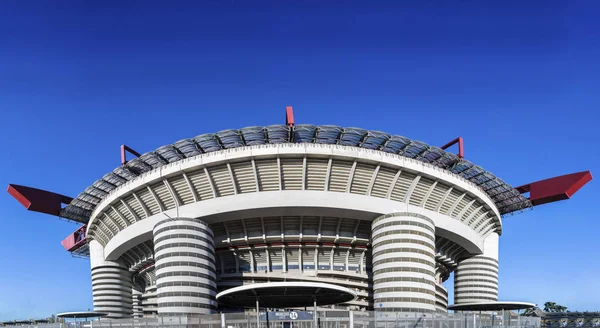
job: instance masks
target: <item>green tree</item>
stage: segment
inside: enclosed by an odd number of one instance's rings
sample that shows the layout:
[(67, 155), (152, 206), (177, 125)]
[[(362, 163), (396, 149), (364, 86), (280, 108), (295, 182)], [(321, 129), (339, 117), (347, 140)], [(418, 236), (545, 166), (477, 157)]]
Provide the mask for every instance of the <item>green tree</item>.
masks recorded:
[(564, 306), (558, 304), (554, 302), (546, 302), (544, 305), (544, 311), (546, 312), (559, 313), (563, 313), (568, 312), (568, 308)]

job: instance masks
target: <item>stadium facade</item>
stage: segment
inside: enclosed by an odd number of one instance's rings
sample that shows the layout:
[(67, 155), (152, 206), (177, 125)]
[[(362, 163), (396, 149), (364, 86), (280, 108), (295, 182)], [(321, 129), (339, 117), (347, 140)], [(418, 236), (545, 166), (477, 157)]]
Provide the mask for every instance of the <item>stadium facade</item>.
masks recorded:
[[(498, 301), (498, 248), (503, 216), (569, 197), (592, 178), (587, 171), (544, 180), (514, 188), (489, 172), (463, 158), (462, 138), (455, 140), (460, 150), (457, 155), (446, 150), (452, 143), (440, 148), (382, 132), (332, 126), (294, 125), (291, 108), (287, 108), (286, 124), (224, 131), (179, 141), (142, 155), (125, 146), (121, 147), (122, 165), (95, 182), (75, 198), (19, 185), (10, 185), (8, 191), (30, 210), (56, 215), (83, 225), (62, 243), (73, 254), (90, 257), (94, 309), (114, 317), (208, 313), (239, 310), (261, 304), (268, 307), (294, 307), (330, 305), (345, 309), (425, 313), (448, 312), (448, 293), (443, 284), (454, 271), (454, 304), (465, 304)], [(127, 152), (137, 157), (126, 161)]]

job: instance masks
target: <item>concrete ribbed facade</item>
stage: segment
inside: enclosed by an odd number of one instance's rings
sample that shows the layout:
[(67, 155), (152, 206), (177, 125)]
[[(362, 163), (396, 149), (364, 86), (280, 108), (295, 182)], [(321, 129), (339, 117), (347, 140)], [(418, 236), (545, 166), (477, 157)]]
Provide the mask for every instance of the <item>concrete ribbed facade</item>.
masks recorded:
[(142, 295), (142, 305), (144, 316), (152, 316), (156, 314), (157, 314), (157, 306), (156, 289), (156, 285), (152, 285), (152, 286), (147, 287), (145, 291)]
[(216, 292), (216, 277), (213, 233), (206, 223), (197, 219), (179, 218), (161, 220), (153, 229), (157, 294), (157, 311), (159, 315), (196, 314), (209, 314), (215, 312), (216, 308), (215, 296)]
[(133, 312), (133, 316), (134, 318), (138, 318), (143, 317), (142, 293), (139, 291), (133, 288), (132, 292)]
[[(143, 316), (216, 312), (215, 294), (236, 286), (267, 282), (324, 282), (351, 289), (358, 297), (335, 307), (356, 310), (373, 310), (427, 313), (447, 311), (448, 295), (442, 284), (463, 263), (462, 275), (470, 274), (469, 259), (479, 257), (497, 259), (497, 233), (501, 232), (501, 220), (492, 200), (468, 181), (420, 162), (372, 150), (335, 145), (289, 145), (284, 144), (234, 149), (169, 164), (130, 181), (106, 197), (94, 211), (88, 230), (90, 238), (100, 251), (92, 255), (92, 268), (110, 263), (119, 264), (125, 285), (140, 291)], [(110, 309), (113, 316), (139, 313), (139, 298), (135, 297), (129, 305)], [(483, 288), (463, 294), (461, 282), (457, 282), (457, 302), (483, 294)]]
[(472, 256), (459, 260), (454, 276), (454, 298), (455, 304), (498, 301), (498, 274), (499, 270), (498, 253), (498, 235), (494, 233), (487, 237), (484, 242), (484, 254)]
[(103, 249), (101, 245), (95, 241), (90, 241), (91, 267), (91, 272), (93, 303), (95, 311), (107, 313), (110, 318), (124, 318), (133, 316), (132, 285), (131, 275), (124, 264), (118, 261), (109, 261), (103, 260)]
[(484, 256), (474, 256), (469, 258), (459, 261), (458, 265), (454, 274), (454, 286), (455, 294), (454, 296), (455, 304), (494, 301), (498, 301), (498, 260)]
[(376, 310), (400, 312), (420, 312), (425, 313), (435, 311), (435, 226), (432, 220), (421, 215), (409, 213), (394, 213), (375, 219), (372, 224), (373, 264), (373, 284), (374, 302)]
[(448, 303), (448, 293), (446, 289), (442, 284), (438, 283), (436, 283), (436, 299), (435, 304), (436, 308), (436, 312), (441, 313), (447, 313)]
[(132, 298), (132, 287), (128, 270), (116, 263), (96, 267), (91, 270), (92, 284), (92, 290), (95, 310), (99, 312), (108, 313), (110, 317), (131, 317), (133, 313)]

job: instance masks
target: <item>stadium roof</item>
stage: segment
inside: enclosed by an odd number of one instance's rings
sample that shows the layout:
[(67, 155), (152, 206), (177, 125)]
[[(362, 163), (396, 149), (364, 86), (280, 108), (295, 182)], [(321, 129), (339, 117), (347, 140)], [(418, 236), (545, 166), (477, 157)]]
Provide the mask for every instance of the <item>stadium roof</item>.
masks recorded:
[(124, 183), (161, 166), (206, 153), (247, 146), (270, 144), (299, 143), (333, 144), (364, 148), (395, 154), (427, 163), (457, 175), (471, 182), (484, 192), (491, 198), (502, 215), (533, 207), (531, 201), (514, 188), (481, 167), (474, 164), (440, 148), (401, 136), (388, 134), (384, 132), (335, 126), (295, 125), (273, 125), (262, 127), (248, 127), (237, 130), (227, 130), (210, 134), (203, 134), (191, 139), (185, 139), (144, 154), (109, 172), (86, 189), (61, 210), (60, 217), (83, 223), (87, 223), (95, 207), (113, 190)]

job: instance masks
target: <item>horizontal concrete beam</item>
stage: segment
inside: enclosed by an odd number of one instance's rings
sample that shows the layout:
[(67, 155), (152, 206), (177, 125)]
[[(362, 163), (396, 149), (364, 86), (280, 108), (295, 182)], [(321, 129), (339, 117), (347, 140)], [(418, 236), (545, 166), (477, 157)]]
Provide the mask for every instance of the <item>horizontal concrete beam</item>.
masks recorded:
[[(314, 215), (343, 217), (367, 220), (372, 220), (381, 215), (397, 212), (410, 212), (425, 215), (434, 221), (436, 228), (436, 234), (460, 245), (472, 254), (481, 254), (483, 250), (483, 239), (473, 230), (459, 221), (448, 216), (418, 207), (399, 202), (386, 199), (348, 193), (317, 191), (274, 191), (268, 192), (242, 194), (211, 199), (179, 207), (179, 217), (200, 218), (207, 223), (264, 216), (299, 215), (309, 216)], [(166, 217), (176, 217), (177, 209), (172, 209), (137, 222), (129, 226), (113, 237), (105, 247), (105, 256), (107, 260), (116, 260), (125, 252), (134, 246), (148, 240), (152, 239), (152, 230), (157, 223)]]

